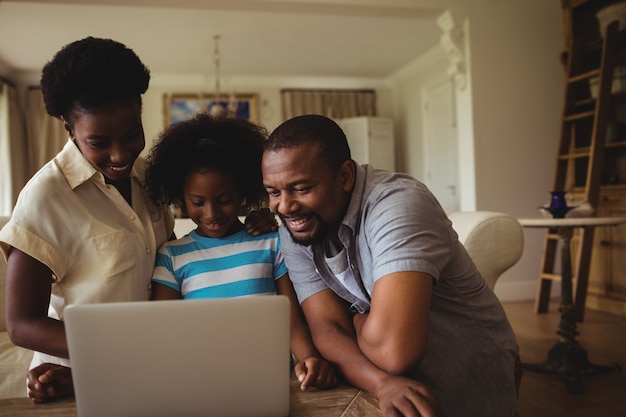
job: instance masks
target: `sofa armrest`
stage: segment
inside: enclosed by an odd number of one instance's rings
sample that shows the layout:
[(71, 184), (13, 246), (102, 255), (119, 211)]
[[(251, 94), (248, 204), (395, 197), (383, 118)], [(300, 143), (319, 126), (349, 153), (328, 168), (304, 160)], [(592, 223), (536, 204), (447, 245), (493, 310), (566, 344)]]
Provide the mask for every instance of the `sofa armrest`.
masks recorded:
[(459, 241), (464, 245), (481, 274), (485, 279), (488, 285), (493, 289), (499, 276), (518, 262), (522, 254), (524, 242), (523, 230), (516, 218), (505, 213), (486, 211), (475, 211), (473, 212), (454, 212), (447, 214), (453, 226), (459, 237)]
[(26, 381), (26, 377), (33, 355), (33, 351), (29, 350), (13, 345), (9, 338), (7, 332), (0, 332), (0, 376), (0, 399), (6, 398), (25, 397), (27, 394)]

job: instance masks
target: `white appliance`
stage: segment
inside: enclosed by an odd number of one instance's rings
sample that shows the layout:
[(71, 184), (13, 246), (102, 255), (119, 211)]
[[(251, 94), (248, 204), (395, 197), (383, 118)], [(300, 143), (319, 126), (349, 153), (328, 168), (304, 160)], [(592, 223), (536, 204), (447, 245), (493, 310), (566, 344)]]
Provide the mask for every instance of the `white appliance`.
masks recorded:
[(393, 122), (391, 118), (383, 117), (356, 117), (335, 120), (343, 130), (347, 138), (351, 151), (352, 157), (358, 164), (369, 164), (376, 168), (395, 171), (395, 149), (393, 129)]

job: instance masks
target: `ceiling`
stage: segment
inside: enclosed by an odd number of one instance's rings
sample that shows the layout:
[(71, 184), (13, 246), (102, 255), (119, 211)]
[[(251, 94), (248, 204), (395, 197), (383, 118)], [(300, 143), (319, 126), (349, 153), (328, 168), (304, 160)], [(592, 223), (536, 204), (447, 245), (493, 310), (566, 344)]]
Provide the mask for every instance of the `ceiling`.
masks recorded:
[(438, 0), (66, 0), (0, 1), (0, 60), (14, 73), (39, 73), (43, 65), (66, 43), (88, 36), (113, 38), (132, 48), (153, 73), (180, 75), (214, 74), (213, 53), (215, 35), (220, 35), (221, 75), (246, 76), (349, 77), (386, 78), (437, 44), (442, 33), (435, 20), (443, 11)]

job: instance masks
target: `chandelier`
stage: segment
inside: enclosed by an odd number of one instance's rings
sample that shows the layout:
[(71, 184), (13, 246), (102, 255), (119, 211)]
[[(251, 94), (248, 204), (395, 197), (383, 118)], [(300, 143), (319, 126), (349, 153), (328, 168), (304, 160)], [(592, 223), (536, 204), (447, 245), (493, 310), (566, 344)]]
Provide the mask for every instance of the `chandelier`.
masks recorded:
[(219, 47), (220, 35), (214, 35), (214, 46), (213, 55), (214, 69), (214, 92), (213, 97), (207, 98), (203, 91), (201, 94), (201, 102), (205, 104), (201, 107), (207, 113), (214, 117), (235, 117), (238, 109), (238, 103), (233, 92), (230, 95), (222, 94), (222, 86), (223, 84), (220, 73), (221, 57)]

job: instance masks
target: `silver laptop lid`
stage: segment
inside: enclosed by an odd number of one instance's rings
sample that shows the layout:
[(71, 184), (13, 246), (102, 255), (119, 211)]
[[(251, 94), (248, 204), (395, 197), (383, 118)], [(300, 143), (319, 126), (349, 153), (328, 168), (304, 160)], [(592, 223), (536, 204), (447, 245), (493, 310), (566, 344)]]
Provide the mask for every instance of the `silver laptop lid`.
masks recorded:
[(72, 305), (65, 309), (65, 322), (79, 417), (161, 417), (242, 417), (286, 417), (289, 411), (289, 300), (282, 296), (252, 296), (228, 299), (159, 301)]

